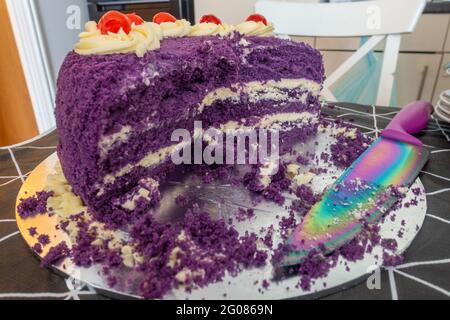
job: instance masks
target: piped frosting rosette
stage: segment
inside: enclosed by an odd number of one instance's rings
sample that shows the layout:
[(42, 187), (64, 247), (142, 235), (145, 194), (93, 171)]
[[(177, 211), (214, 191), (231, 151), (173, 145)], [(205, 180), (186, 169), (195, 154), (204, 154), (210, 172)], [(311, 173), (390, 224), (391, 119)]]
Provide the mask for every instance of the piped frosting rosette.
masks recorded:
[(227, 24), (222, 23), (220, 19), (213, 15), (206, 15), (201, 18), (199, 23), (194, 26), (188, 36), (211, 36), (216, 35), (221, 36), (225, 36), (229, 34), (234, 31), (234, 26)]
[(85, 31), (79, 35), (80, 40), (75, 46), (75, 52), (82, 55), (125, 53), (135, 52), (138, 57), (143, 57), (148, 50), (160, 49), (160, 41), (164, 38), (170, 38), (190, 36), (226, 36), (234, 32), (238, 32), (245, 36), (272, 36), (274, 28), (264, 17), (258, 14), (254, 14), (248, 17), (246, 21), (236, 26), (224, 23), (220, 19), (213, 15), (206, 15), (201, 18), (198, 24), (191, 26), (190, 22), (184, 19), (178, 20), (171, 14), (164, 12), (160, 12), (153, 17), (153, 22), (145, 22), (142, 18), (135, 14), (126, 14), (116, 11), (109, 11), (102, 17), (98, 23), (91, 21), (85, 25)]
[(256, 14), (252, 14), (254, 15), (249, 16), (245, 22), (238, 24), (235, 28), (236, 31), (243, 35), (248, 36), (273, 36), (274, 30), (273, 24), (267, 22), (267, 21), (262, 15)]
[(177, 37), (182, 37), (187, 36), (191, 32), (192, 28), (190, 22), (184, 19), (178, 20), (172, 15), (168, 13), (164, 12), (160, 12), (153, 17), (153, 22), (159, 25), (161, 29), (164, 38)]
[(85, 26), (85, 31), (79, 35), (80, 40), (75, 46), (75, 52), (81, 55), (124, 53), (135, 52), (137, 56), (142, 57), (148, 51), (160, 48), (160, 42), (162, 35), (160, 28), (157, 24), (145, 22), (139, 17), (135, 15), (125, 15), (116, 11), (110, 11), (102, 17), (98, 24), (93, 21), (88, 22)]

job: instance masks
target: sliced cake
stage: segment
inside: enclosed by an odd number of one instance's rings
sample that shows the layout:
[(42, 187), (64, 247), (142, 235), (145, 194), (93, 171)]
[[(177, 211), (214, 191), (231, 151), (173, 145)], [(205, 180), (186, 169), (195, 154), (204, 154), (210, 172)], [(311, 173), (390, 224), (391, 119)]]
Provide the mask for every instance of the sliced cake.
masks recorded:
[[(280, 152), (288, 152), (293, 143), (305, 140), (316, 132), (320, 107), (319, 97), (324, 77), (324, 71), (321, 54), (306, 44), (273, 37), (271, 25), (257, 16), (236, 27), (223, 24), (216, 18), (210, 16), (194, 27), (184, 20), (175, 20), (164, 15), (157, 16), (153, 23), (141, 21), (132, 14), (124, 24), (112, 14), (103, 18), (98, 24), (89, 22), (74, 51), (67, 56), (60, 71), (57, 86), (56, 117), (60, 140), (58, 153), (64, 173), (72, 187), (99, 220), (116, 225), (126, 224), (131, 214), (136, 215), (157, 204), (160, 196), (159, 190), (169, 175), (180, 169), (171, 159), (172, 154), (188, 147), (185, 142), (173, 141), (172, 133), (178, 129), (185, 129), (194, 137), (212, 128), (221, 131), (229, 130), (266, 129), (280, 131)], [(271, 180), (261, 174), (261, 188), (267, 187)], [(195, 131), (195, 121), (202, 123), (202, 132)]]

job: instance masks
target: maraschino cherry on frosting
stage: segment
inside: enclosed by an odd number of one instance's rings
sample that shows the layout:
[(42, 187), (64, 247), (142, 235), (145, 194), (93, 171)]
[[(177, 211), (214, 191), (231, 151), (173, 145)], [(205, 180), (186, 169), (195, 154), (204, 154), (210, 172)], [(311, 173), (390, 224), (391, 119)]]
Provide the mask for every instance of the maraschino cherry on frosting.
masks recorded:
[(247, 23), (249, 21), (253, 21), (257, 23), (260, 22), (267, 26), (269, 25), (266, 18), (263, 15), (259, 14), (252, 14), (246, 19)]
[(112, 10), (104, 14), (97, 25), (98, 28), (101, 32), (101, 34), (106, 35), (111, 32), (112, 33), (119, 33), (121, 28), (126, 34), (129, 34), (132, 28), (133, 24), (137, 26), (143, 24), (145, 21), (141, 17), (134, 13), (124, 14), (118, 11)]
[(210, 14), (201, 16), (200, 23), (213, 23), (217, 25), (221, 25), (222, 23), (222, 22), (219, 18), (214, 15)]
[(159, 24), (171, 22), (176, 22), (177, 20), (174, 16), (169, 13), (165, 12), (158, 12), (160, 13), (155, 14), (153, 18), (153, 22)]

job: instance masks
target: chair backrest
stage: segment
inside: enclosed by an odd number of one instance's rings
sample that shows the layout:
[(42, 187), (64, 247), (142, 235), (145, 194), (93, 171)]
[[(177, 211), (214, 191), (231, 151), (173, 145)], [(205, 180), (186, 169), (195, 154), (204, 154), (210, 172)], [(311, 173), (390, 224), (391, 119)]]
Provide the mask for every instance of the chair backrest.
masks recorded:
[(327, 37), (345, 37), (379, 35), (410, 33), (414, 30), (426, 4), (426, 0), (381, 0), (341, 3), (304, 3), (292, 1), (260, 0), (255, 5), (255, 11), (263, 15), (274, 24), (276, 34), (282, 34), (300, 36)]
[(390, 104), (401, 40), (401, 34), (413, 32), (426, 4), (426, 0), (379, 0), (342, 3), (304, 3), (292, 1), (261, 0), (255, 3), (255, 12), (262, 14), (275, 25), (275, 33), (282, 35), (306, 36), (319, 37), (348, 37), (371, 36), (369, 40), (327, 78), (324, 84), (324, 95), (327, 100), (336, 101), (335, 97), (329, 88), (381, 42), (386, 39), (383, 61), (377, 94), (376, 104), (386, 106)]

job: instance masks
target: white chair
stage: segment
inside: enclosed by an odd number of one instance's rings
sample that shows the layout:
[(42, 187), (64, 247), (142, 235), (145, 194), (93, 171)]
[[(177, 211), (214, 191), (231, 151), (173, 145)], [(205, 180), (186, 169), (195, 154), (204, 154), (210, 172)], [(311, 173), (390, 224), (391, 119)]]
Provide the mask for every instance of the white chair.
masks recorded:
[(371, 36), (357, 51), (326, 79), (324, 86), (324, 94), (326, 99), (330, 101), (337, 101), (329, 88), (382, 41), (386, 39), (380, 79), (377, 95), (376, 104), (386, 106), (390, 104), (401, 40), (401, 35), (413, 32), (426, 4), (426, 0), (380, 0), (343, 3), (303, 3), (291, 1), (261, 0), (255, 4), (255, 12), (262, 14), (270, 21), (274, 23), (276, 33), (280, 35), (306, 36), (313, 37), (348, 37)]

